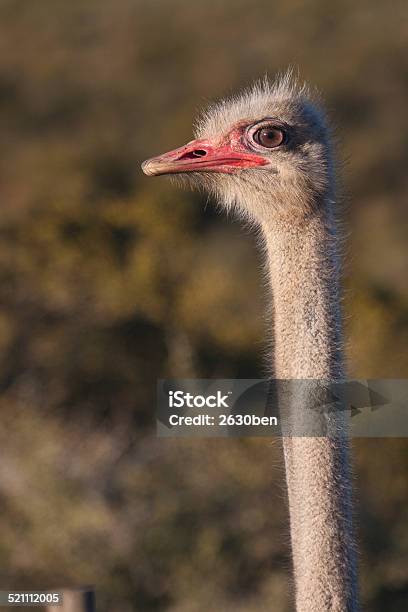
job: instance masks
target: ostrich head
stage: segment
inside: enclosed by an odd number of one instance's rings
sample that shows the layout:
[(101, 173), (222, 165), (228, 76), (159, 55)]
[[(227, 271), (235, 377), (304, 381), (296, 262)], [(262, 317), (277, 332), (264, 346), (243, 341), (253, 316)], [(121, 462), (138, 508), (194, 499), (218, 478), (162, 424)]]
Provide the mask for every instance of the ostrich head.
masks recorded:
[(272, 83), (265, 79), (236, 97), (220, 101), (202, 113), (196, 124), (196, 139), (179, 148), (145, 161), (141, 166), (146, 175), (177, 174), (192, 185), (201, 187), (215, 195), (220, 204), (228, 209), (234, 206), (247, 218), (261, 223), (273, 218), (301, 219), (312, 212), (324, 196), (329, 196), (333, 184), (332, 167), (328, 133), (324, 116), (305, 85), (299, 85), (289, 73)]

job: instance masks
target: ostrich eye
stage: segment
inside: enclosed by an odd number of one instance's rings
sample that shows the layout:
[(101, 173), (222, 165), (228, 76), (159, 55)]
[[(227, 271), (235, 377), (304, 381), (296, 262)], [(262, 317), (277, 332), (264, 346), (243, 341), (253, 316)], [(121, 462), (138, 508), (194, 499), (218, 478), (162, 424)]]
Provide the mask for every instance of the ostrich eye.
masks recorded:
[(258, 144), (264, 147), (269, 148), (274, 148), (279, 146), (284, 140), (284, 135), (283, 131), (277, 128), (273, 127), (263, 127), (256, 131), (253, 136), (254, 141)]

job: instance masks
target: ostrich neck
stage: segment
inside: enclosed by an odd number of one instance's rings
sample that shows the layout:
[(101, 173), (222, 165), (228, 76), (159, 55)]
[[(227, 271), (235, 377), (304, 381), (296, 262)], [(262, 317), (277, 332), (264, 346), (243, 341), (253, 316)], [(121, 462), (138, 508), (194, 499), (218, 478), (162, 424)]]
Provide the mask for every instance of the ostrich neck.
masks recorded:
[[(264, 224), (272, 298), (273, 346), (274, 360), (271, 368), (276, 379), (330, 379), (342, 377), (342, 363), (340, 343), (340, 312), (338, 290), (338, 261), (332, 225), (323, 202), (319, 212), (299, 224), (282, 221)], [(298, 612), (357, 612), (356, 575), (352, 536), (351, 511), (351, 485), (349, 471), (347, 440), (340, 437), (293, 437), (283, 437), (283, 443), (289, 506), (295, 586), (296, 608)], [(295, 420), (304, 406), (297, 404), (289, 408)]]

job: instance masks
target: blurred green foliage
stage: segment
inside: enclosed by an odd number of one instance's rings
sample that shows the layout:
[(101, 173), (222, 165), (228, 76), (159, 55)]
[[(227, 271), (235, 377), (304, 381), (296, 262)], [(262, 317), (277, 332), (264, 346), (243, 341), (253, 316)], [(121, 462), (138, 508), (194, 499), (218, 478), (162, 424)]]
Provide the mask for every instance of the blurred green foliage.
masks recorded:
[[(156, 378), (165, 376), (252, 377), (262, 376), (264, 285), (254, 239), (237, 225), (219, 215), (197, 194), (181, 192), (164, 179), (149, 180), (138, 170), (142, 159), (190, 139), (192, 119), (198, 107), (263, 75), (294, 66), (323, 92), (338, 132), (344, 179), (348, 241), (345, 253), (345, 309), (350, 373), (357, 377), (402, 377), (407, 375), (408, 303), (406, 268), (408, 115), (405, 110), (408, 90), (406, 43), (408, 34), (405, 2), (298, 1), (236, 0), (210, 2), (118, 0), (50, 1), (3, 0), (0, 6), (0, 132), (2, 137), (0, 248), (1, 463), (0, 469), (2, 585), (23, 588), (96, 583), (100, 612), (234, 610), (291, 610), (287, 516), (279, 443), (266, 440), (156, 440), (153, 428)], [(407, 448), (406, 440), (361, 440), (354, 443), (363, 600), (367, 610), (405, 611), (408, 599)]]

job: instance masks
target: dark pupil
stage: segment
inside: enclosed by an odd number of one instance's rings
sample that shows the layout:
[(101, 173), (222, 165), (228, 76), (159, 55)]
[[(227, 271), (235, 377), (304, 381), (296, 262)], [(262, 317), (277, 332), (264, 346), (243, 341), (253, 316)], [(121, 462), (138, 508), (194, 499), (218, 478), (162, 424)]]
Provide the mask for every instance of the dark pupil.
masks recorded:
[(274, 141), (275, 137), (275, 132), (271, 130), (263, 130), (261, 136), (262, 140), (267, 141)]
[(256, 141), (263, 146), (268, 147), (273, 147), (277, 146), (281, 143), (283, 139), (283, 135), (281, 131), (277, 129), (271, 128), (264, 128), (259, 130), (255, 136)]

